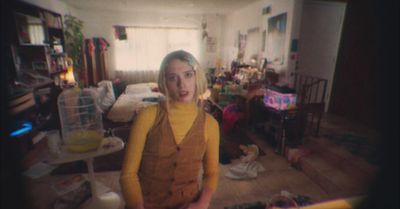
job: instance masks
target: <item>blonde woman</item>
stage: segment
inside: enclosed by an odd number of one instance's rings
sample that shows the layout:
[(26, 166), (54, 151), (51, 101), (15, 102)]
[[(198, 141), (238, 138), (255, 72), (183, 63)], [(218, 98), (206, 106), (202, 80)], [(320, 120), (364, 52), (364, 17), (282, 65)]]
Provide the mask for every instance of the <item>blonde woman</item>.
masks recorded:
[(126, 203), (126, 207), (130, 209), (164, 209), (168, 208), (179, 209), (204, 209), (208, 208), (213, 194), (217, 186), (219, 170), (218, 164), (219, 150), (219, 129), (217, 121), (200, 107), (198, 99), (201, 94), (205, 92), (207, 85), (205, 75), (198, 62), (190, 53), (181, 50), (169, 53), (164, 59), (161, 64), (158, 83), (160, 91), (165, 95), (166, 100), (156, 105), (147, 107), (137, 117), (133, 125), (127, 146), (120, 181), (123, 195)]

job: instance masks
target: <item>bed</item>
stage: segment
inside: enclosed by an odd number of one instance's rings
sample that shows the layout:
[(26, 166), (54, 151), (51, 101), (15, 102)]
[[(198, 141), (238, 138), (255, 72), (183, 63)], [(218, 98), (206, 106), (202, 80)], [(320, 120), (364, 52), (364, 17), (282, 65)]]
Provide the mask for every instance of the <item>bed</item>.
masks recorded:
[(128, 122), (132, 121), (134, 117), (139, 111), (148, 106), (157, 103), (164, 98), (163, 94), (159, 93), (156, 83), (141, 83), (137, 84), (133, 84), (127, 85), (124, 92), (120, 95), (112, 106), (110, 110), (107, 115), (107, 119), (113, 122)]

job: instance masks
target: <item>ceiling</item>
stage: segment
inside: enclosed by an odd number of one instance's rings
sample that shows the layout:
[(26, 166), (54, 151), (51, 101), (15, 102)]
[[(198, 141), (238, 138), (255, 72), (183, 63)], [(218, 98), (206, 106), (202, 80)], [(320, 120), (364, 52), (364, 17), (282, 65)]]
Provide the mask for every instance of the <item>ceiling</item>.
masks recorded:
[(119, 11), (131, 12), (136, 11), (144, 12), (167, 13), (197, 14), (226, 14), (234, 11), (259, 0), (62, 0), (69, 5), (78, 9), (87, 10), (94, 10)]

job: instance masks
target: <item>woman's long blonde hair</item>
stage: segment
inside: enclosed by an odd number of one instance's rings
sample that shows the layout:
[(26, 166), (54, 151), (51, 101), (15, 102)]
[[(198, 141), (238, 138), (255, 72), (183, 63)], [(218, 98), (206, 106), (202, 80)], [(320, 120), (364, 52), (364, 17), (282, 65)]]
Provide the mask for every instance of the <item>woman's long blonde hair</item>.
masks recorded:
[(201, 68), (199, 63), (193, 55), (183, 50), (179, 50), (171, 52), (165, 56), (161, 64), (160, 69), (158, 81), (158, 84), (160, 92), (164, 94), (167, 100), (169, 100), (169, 93), (167, 88), (166, 79), (166, 72), (168, 68), (168, 67), (172, 60), (179, 60), (184, 62), (191, 66), (195, 72), (196, 86), (195, 92), (194, 95), (194, 101), (199, 104), (199, 96), (205, 92), (207, 88), (207, 81), (205, 75), (205, 73), (202, 68)]

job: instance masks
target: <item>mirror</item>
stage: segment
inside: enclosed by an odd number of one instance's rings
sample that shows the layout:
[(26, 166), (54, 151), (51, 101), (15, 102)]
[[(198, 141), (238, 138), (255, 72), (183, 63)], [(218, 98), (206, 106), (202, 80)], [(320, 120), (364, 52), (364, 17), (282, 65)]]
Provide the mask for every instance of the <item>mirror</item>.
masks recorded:
[(39, 18), (19, 13), (15, 13), (15, 17), (18, 36), (19, 43), (22, 45), (44, 45), (45, 43), (45, 34), (42, 20)]

